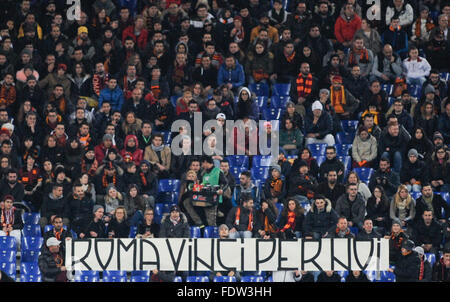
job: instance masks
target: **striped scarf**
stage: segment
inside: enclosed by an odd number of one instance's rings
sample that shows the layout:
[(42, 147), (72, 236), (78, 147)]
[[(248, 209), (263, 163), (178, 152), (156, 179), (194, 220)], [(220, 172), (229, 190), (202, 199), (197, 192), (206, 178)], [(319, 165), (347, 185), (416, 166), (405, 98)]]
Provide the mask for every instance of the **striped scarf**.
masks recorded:
[(424, 274), (424, 265), (425, 259), (424, 261), (423, 257), (419, 257), (421, 258), (420, 263), (419, 281), (423, 280)]
[(344, 113), (344, 109), (343, 106), (346, 105), (345, 91), (344, 90), (343, 86), (341, 86), (339, 91), (336, 93), (334, 87), (331, 87), (330, 92), (331, 92), (331, 96), (330, 97), (331, 103), (334, 108), (336, 113), (339, 114), (340, 114)]
[[(247, 229), (248, 231), (252, 231), (253, 227), (253, 213), (250, 209), (249, 220), (249, 221)], [(239, 226), (240, 222), (240, 217), (241, 209), (239, 206), (236, 211), (235, 220), (235, 225), (238, 226)]]
[(358, 64), (358, 63), (356, 60), (355, 54), (360, 56), (359, 63), (361, 63), (365, 64), (370, 62), (369, 61), (368, 52), (366, 48), (364, 48), (359, 51), (355, 49), (354, 49), (350, 52), (349, 59), (349, 65), (353, 65)]
[(291, 211), (289, 211), (288, 216), (287, 222), (281, 231), (282, 232), (283, 232), (289, 229), (295, 230), (295, 225), (296, 225), (295, 221), (296, 217), (295, 212)]
[(284, 54), (284, 55), (286, 59), (289, 63), (292, 63), (295, 57), (296, 53), (295, 51), (290, 55), (289, 55), (285, 53)]
[(297, 80), (296, 79), (298, 97), (305, 97), (311, 94), (312, 90), (312, 75), (311, 73), (306, 77), (306, 81), (304, 78), (302, 74), (303, 73), (299, 73)]
[[(419, 17), (416, 21), (415, 26), (415, 33), (416, 38), (420, 38), (422, 34), (421, 29), (422, 22), (422, 18)], [(431, 18), (427, 18), (425, 25), (426, 31), (429, 32), (435, 27)]]

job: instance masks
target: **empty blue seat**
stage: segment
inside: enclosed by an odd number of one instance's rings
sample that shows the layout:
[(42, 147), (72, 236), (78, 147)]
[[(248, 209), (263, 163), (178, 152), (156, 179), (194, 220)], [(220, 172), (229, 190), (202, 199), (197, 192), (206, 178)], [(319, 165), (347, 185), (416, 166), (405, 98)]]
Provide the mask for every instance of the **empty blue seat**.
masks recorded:
[(234, 176), (236, 183), (238, 183), (240, 182), (239, 177), (240, 173), (241, 173), (248, 170), (248, 168), (244, 167), (231, 167), (230, 169), (230, 173)]
[(145, 276), (149, 277), (150, 275), (150, 271), (146, 270), (137, 270), (135, 271), (131, 271), (131, 276)]
[(252, 167), (271, 166), (272, 164), (272, 156), (270, 155), (254, 155), (252, 161)]
[(326, 156), (314, 156), (316, 160), (318, 166), (319, 166), (326, 160)]
[(416, 200), (417, 199), (421, 197), (421, 192), (410, 192), (411, 197)]
[(434, 263), (435, 265), (436, 259), (435, 254), (433, 253), (425, 253), (425, 257), (430, 263), (433, 268)]
[(186, 282), (209, 282), (209, 278), (206, 276), (188, 276), (186, 280)]
[(444, 73), (440, 73), (440, 78), (446, 82), (449, 80), (450, 74), (450, 73), (446, 72), (442, 72)]
[(40, 225), (36, 224), (31, 224), (29, 225), (24, 225), (24, 227), (22, 231), (23, 235), (23, 236), (32, 237), (38, 237), (42, 236), (41, 232), (41, 228)]
[(41, 274), (39, 267), (37, 262), (21, 262), (20, 267), (20, 273), (23, 274), (27, 275), (28, 274)]
[(190, 238), (200, 238), (201, 236), (200, 228), (195, 226), (191, 226), (193, 227), (190, 227)]
[(16, 250), (16, 242), (15, 237), (11, 236), (0, 236), (0, 250)]
[[(44, 233), (49, 232), (47, 231), (53, 230), (54, 226), (52, 225), (46, 225), (44, 228)], [(67, 230), (67, 226), (65, 225), (63, 225), (63, 229), (66, 230)]]
[(311, 208), (311, 203), (310, 205), (309, 201), (303, 201), (305, 202), (301, 202), (300, 205), (301, 207), (305, 209), (305, 212), (309, 212)]
[(231, 155), (226, 157), (226, 160), (228, 160), (230, 167), (244, 167), (248, 168), (249, 163), (249, 159), (248, 156), (244, 155)]
[(381, 271), (380, 274), (380, 278), (379, 282), (395, 282), (396, 278), (394, 273), (387, 271)]
[(420, 98), (421, 94), (421, 86), (419, 85), (409, 85), (408, 88), (409, 93), (410, 91), (411, 96), (418, 98)]
[(262, 119), (268, 121), (275, 120), (279, 120), (281, 117), (282, 113), (282, 109), (280, 108), (264, 108), (262, 111)]
[(148, 276), (131, 276), (130, 278), (130, 282), (149, 282), (150, 277)]
[(9, 263), (17, 261), (16, 260), (16, 251), (11, 249), (7, 249), (9, 250), (0, 250), (0, 262), (9, 262)]
[(268, 97), (266, 96), (259, 96), (255, 98), (255, 101), (258, 107), (258, 108), (262, 109), (263, 108), (267, 108), (269, 106), (268, 103)]
[(20, 278), (20, 282), (42, 282), (42, 276), (40, 275), (29, 274), (27, 275), (21, 274)]
[(126, 271), (104, 271), (103, 274), (103, 282), (126, 282), (127, 280), (127, 276)]
[(290, 90), (291, 84), (289, 83), (284, 84), (282, 83), (276, 83), (278, 84), (274, 84), (272, 90), (272, 97), (273, 95), (282, 96), (287, 96), (290, 94)]
[(174, 282), (183, 282), (182, 278), (180, 276), (176, 276), (173, 281)]
[(167, 131), (162, 131), (158, 132), (163, 136), (163, 143), (167, 145), (170, 144), (171, 140), (171, 132)]
[(355, 137), (355, 133), (347, 132), (338, 132), (335, 137), (335, 143), (338, 144), (353, 144), (353, 141)]
[(26, 236), (21, 238), (21, 246), (22, 250), (39, 250), (41, 247), (43, 243), (43, 238), (41, 237), (30, 237)]
[(287, 102), (291, 100), (290, 96), (285, 96), (273, 95), (271, 98), (270, 103), (270, 107), (276, 109), (280, 108), (285, 110)]
[(33, 213), (23, 213), (22, 217), (25, 225), (36, 224), (34, 225), (39, 224), (40, 217), (40, 213), (36, 213), (32, 212)]
[(391, 84), (382, 84), (381, 87), (381, 89), (385, 91), (388, 94), (386, 95), (391, 95), (393, 92), (393, 87), (395, 87)]
[(218, 238), (219, 236), (218, 231), (218, 227), (208, 226), (204, 228), (204, 238)]
[(351, 144), (335, 144), (336, 152), (337, 156), (350, 156), (349, 151), (352, 146)]
[(179, 96), (171, 96), (170, 99), (171, 102), (174, 107), (176, 108), (177, 98), (178, 100)]
[(261, 276), (244, 276), (241, 278), (241, 282), (264, 282), (264, 278)]
[(251, 174), (254, 179), (265, 180), (269, 177), (269, 171), (270, 167), (253, 167), (251, 170)]
[(308, 144), (307, 146), (310, 151), (311, 151), (311, 155), (314, 157), (323, 156), (325, 155), (326, 151), (327, 144)]
[(278, 212), (276, 223), (279, 223), (279, 221), (281, 217), (281, 212), (283, 211), (284, 205), (281, 203), (279, 202), (275, 204), (276, 208), (277, 206)]
[(26, 262), (37, 262), (40, 254), (40, 249), (29, 249), (25, 250), (22, 250), (21, 253), (21, 261)]
[(13, 262), (0, 262), (0, 269), (3, 273), (4, 272), (10, 277), (15, 280), (16, 278), (16, 263), (15, 261)]
[(253, 83), (249, 85), (249, 87), (250, 91), (257, 96), (263, 96), (268, 97), (269, 95), (269, 87), (267, 84), (263, 83)]
[(100, 281), (99, 272), (97, 271), (76, 271), (74, 281), (77, 282), (98, 282)]
[(236, 282), (236, 279), (233, 275), (232, 277), (228, 276), (218, 276), (214, 277), (213, 283), (214, 282)]
[(349, 272), (350, 271), (336, 271), (337, 273), (341, 278), (341, 282), (345, 282), (345, 278), (348, 276)]
[(137, 226), (130, 226), (130, 229), (129, 238), (135, 238), (137, 233)]
[(356, 236), (358, 234), (359, 230), (357, 227), (349, 227), (349, 228), (351, 232), (352, 233)]
[(356, 173), (360, 179), (362, 181), (367, 183), (370, 179), (370, 178), (374, 171), (374, 169), (370, 168), (354, 168), (353, 171), (356, 172)]
[(180, 187), (180, 180), (176, 179), (161, 179), (160, 181), (159, 179), (158, 192), (178, 192)]
[(359, 120), (342, 120), (341, 123), (342, 128), (344, 132), (356, 132)]
[(177, 203), (178, 201), (178, 192), (160, 192), (157, 194), (156, 201), (159, 203)]

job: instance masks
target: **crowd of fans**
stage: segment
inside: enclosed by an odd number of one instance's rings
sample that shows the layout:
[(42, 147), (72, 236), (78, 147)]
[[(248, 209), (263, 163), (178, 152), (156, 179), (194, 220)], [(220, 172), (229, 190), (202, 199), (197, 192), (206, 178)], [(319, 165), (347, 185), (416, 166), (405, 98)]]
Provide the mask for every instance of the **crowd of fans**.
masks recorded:
[[(23, 223), (19, 210), (39, 212), (41, 228), (53, 223), (56, 227), (43, 235), (61, 240), (73, 234), (62, 229), (63, 224), (79, 238), (120, 238), (129, 236), (130, 227), (137, 227), (137, 237), (189, 237), (189, 226), (221, 226), (219, 236), (233, 238), (355, 238), (365, 240), (386, 236), (390, 241), (390, 260), (398, 280), (449, 280), (450, 250), (448, 246), (450, 205), (445, 200), (450, 187), (450, 103), (448, 96), (450, 2), (429, 0), (393, 0), (367, 5), (366, 1), (248, 0), (109, 0), (81, 1), (80, 20), (69, 21), (67, 14), (68, 5), (62, 0), (4, 0), (0, 8), (0, 159), (1, 235), (14, 236), (20, 246)], [(252, 148), (261, 138), (249, 121), (267, 120), (266, 110), (281, 107), (278, 129), (267, 123), (262, 124), (269, 142), (278, 134), (281, 154), (271, 162), (268, 177), (256, 177), (257, 164)], [(155, 219), (161, 180), (178, 179), (182, 183), (165, 216)], [(352, 160), (348, 166), (339, 159), (336, 146), (342, 134), (353, 135), (343, 124), (357, 120), (348, 155)], [(228, 120), (244, 120), (243, 126), (234, 129), (234, 134), (244, 134), (245, 144), (213, 134)], [(246, 169), (234, 176), (235, 162), (219, 151), (220, 144), (247, 157)], [(217, 120), (216, 128), (204, 131), (201, 137), (193, 135), (196, 111), (202, 113), (202, 121)], [(196, 143), (204, 142), (213, 150), (212, 155), (192, 155)], [(52, 239), (44, 248), (42, 261), (52, 261), (56, 249), (46, 249), (59, 244)], [(436, 265), (425, 274), (423, 253), (435, 253)], [(319, 162), (310, 144), (327, 144), (323, 161)], [(179, 133), (181, 155), (174, 155), (170, 142)], [(215, 188), (204, 203), (196, 198), (208, 186)], [(186, 120), (188, 125), (173, 132), (171, 126), (175, 120)], [(370, 179), (362, 180), (357, 172), (372, 168)], [(333, 280), (335, 273), (327, 271), (318, 279)], [(275, 93), (281, 87), (287, 87), (285, 94)]]

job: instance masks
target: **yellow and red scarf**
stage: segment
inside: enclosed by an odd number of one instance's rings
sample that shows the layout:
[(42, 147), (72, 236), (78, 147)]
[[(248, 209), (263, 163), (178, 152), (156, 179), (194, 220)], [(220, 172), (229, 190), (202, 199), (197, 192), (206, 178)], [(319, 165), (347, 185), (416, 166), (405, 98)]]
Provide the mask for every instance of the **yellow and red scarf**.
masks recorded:
[(341, 86), (340, 91), (336, 93), (333, 86), (330, 89), (331, 96), (330, 97), (331, 103), (334, 108), (336, 113), (339, 114), (340, 114), (344, 113), (344, 109), (343, 106), (346, 105), (345, 91), (344, 90), (343, 86)]
[(312, 91), (312, 83), (313, 85), (312, 76), (311, 72), (306, 78), (306, 81), (303, 77), (302, 73), (299, 73), (299, 74), (296, 81), (298, 97), (305, 97), (310, 95)]

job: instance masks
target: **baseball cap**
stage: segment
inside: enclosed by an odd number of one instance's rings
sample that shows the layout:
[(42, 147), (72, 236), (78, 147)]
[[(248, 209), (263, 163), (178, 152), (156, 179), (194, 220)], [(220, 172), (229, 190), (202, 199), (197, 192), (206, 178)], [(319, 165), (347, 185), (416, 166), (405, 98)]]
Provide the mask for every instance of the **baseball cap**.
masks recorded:
[(216, 115), (216, 119), (222, 119), (226, 120), (226, 115), (223, 113), (219, 113)]
[(62, 242), (58, 240), (54, 237), (49, 237), (51, 238), (47, 239), (46, 243), (47, 247), (54, 246), (60, 246), (58, 245)]

